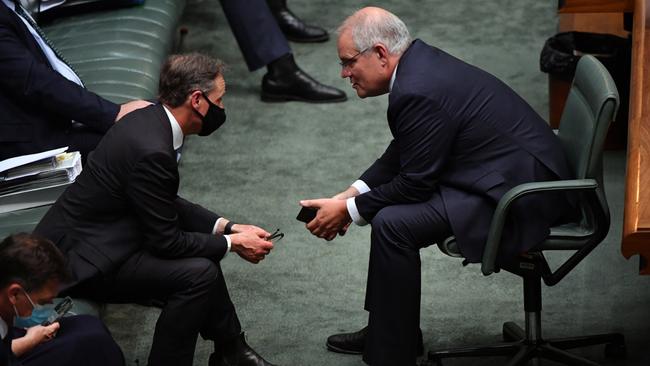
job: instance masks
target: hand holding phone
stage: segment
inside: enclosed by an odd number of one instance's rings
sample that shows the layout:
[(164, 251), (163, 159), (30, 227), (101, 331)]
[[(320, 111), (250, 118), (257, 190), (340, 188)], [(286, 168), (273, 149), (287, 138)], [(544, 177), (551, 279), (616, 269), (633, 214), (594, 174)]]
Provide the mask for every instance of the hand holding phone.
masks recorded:
[(53, 323), (57, 322), (65, 315), (69, 312), (73, 305), (73, 300), (69, 297), (67, 297), (56, 305), (51, 315), (46, 320), (41, 323), (42, 326), (48, 326)]
[(316, 216), (318, 210), (317, 208), (309, 207), (302, 207), (296, 218), (296, 219), (305, 223), (308, 223), (313, 220)]

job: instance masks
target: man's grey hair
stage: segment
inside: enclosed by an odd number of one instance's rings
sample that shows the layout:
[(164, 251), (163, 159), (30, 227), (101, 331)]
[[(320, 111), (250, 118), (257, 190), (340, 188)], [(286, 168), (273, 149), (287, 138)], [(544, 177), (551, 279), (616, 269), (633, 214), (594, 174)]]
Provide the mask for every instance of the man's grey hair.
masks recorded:
[(370, 12), (358, 11), (346, 19), (338, 29), (338, 35), (346, 31), (351, 31), (352, 39), (357, 50), (361, 51), (373, 47), (375, 44), (380, 43), (387, 47), (390, 54), (397, 55), (401, 55), (409, 46), (412, 40), (409, 32), (403, 21), (393, 14), (387, 11), (377, 12)]

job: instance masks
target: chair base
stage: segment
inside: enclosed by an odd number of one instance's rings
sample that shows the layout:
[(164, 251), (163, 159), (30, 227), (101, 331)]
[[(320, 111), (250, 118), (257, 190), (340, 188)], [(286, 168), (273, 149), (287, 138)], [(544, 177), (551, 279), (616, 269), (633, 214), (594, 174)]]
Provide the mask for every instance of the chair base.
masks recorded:
[(441, 366), (443, 358), (509, 356), (510, 358), (505, 366), (526, 365), (532, 361), (534, 365), (539, 364), (539, 359), (547, 359), (567, 365), (599, 366), (598, 364), (585, 358), (570, 353), (564, 350), (595, 345), (605, 344), (605, 357), (624, 358), (626, 352), (623, 334), (613, 333), (577, 337), (545, 340), (541, 339), (532, 340), (527, 337), (524, 329), (512, 322), (508, 322), (503, 325), (503, 339), (507, 342), (499, 344), (435, 351), (429, 351), (427, 364)]

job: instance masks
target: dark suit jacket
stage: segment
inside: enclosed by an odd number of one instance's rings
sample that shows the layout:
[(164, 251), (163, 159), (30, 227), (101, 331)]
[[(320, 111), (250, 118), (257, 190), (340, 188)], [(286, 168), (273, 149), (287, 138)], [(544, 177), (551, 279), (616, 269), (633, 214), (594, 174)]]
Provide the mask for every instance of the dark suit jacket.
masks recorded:
[[(439, 189), (452, 230), (463, 253), (470, 261), (479, 262), (481, 258), (491, 218), (497, 202), (510, 188), (525, 182), (571, 178), (559, 141), (544, 120), (520, 97), (506, 85), (493, 76), (417, 39), (401, 57), (392, 89), (389, 95), (388, 124), (394, 138), (383, 155), (360, 178), (372, 188), (370, 192), (358, 196), (355, 201), (362, 217), (370, 221), (377, 212), (388, 205), (405, 204), (427, 200), (435, 189)], [(507, 224), (505, 235), (508, 239), (503, 255), (509, 255), (526, 250), (540, 242), (548, 233), (549, 226), (556, 222), (568, 205), (566, 197), (550, 194), (543, 197), (535, 196), (522, 200), (512, 209), (512, 218)]]
[(8, 333), (5, 338), (0, 341), (0, 366), (20, 366), (21, 364), (15, 356), (11, 350), (11, 342), (14, 337), (13, 336), (12, 327), (9, 325)]
[(133, 253), (146, 250), (157, 256), (166, 258), (203, 257), (220, 260), (228, 249), (225, 237), (211, 234), (218, 215), (198, 205), (189, 202), (177, 196), (179, 177), (170, 124), (162, 105), (154, 105), (129, 114), (111, 128), (91, 154), (81, 175), (62, 195), (39, 223), (34, 232), (53, 241), (69, 258), (72, 272), (77, 279), (70, 286), (101, 273), (110, 273), (116, 269)]
[(119, 111), (119, 105), (110, 102), (66, 79), (52, 68), (41, 49), (21, 19), (10, 9), (0, 2), (0, 76), (0, 142), (0, 159), (36, 152), (67, 145), (68, 135), (72, 120), (83, 123), (89, 128), (100, 133), (105, 133), (113, 123)]

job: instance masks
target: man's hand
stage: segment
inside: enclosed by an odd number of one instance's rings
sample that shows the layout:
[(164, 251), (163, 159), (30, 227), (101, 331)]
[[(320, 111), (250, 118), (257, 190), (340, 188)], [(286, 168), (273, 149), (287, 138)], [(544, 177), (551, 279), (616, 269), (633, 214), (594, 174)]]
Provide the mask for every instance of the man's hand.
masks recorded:
[(115, 120), (116, 122), (120, 120), (123, 116), (135, 110), (143, 108), (153, 104), (151, 102), (143, 100), (135, 100), (123, 104), (120, 106), (120, 110)]
[[(267, 256), (273, 248), (273, 244), (265, 239), (270, 233), (260, 229), (256, 234), (248, 231), (232, 234), (230, 234), (231, 244), (231, 251), (236, 252), (241, 257), (249, 262), (257, 264)], [(233, 230), (236, 225), (233, 225)]]
[(48, 326), (44, 326), (38, 325), (27, 329), (27, 333), (22, 337), (14, 339), (12, 342), (12, 352), (18, 357), (30, 351), (37, 346), (54, 338), (60, 326), (59, 322), (56, 322)]
[(329, 241), (335, 238), (338, 233), (345, 233), (351, 221), (350, 217), (347, 210), (346, 201), (342, 199), (317, 199), (313, 200), (304, 200), (299, 203), (305, 207), (313, 207), (318, 209), (316, 217), (310, 222), (305, 227), (314, 235)]
[(271, 234), (265, 230), (259, 227), (253, 225), (243, 224), (234, 224), (231, 229), (233, 234), (239, 233), (243, 233), (245, 232), (253, 234), (259, 237), (264, 239), (270, 236)]
[[(346, 200), (349, 198), (355, 197), (359, 195), (359, 192), (355, 187), (351, 186), (348, 189), (333, 196), (332, 199), (342, 200)], [(344, 236), (349, 228), (351, 221), (349, 221), (340, 231), (339, 229), (338, 235), (343, 236)]]

